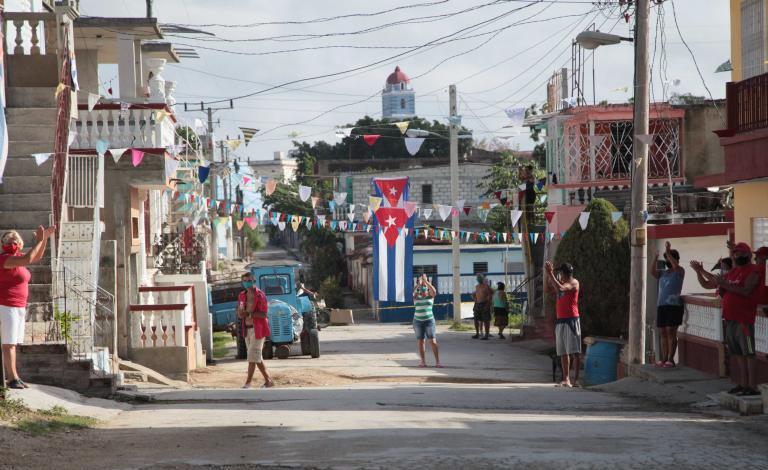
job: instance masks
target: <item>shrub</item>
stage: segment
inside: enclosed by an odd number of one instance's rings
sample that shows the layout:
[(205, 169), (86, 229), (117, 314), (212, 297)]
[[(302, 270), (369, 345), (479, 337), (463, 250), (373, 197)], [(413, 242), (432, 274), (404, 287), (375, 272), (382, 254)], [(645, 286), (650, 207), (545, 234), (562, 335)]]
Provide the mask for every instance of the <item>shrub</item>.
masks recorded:
[(324, 299), (326, 307), (331, 308), (339, 308), (343, 307), (343, 297), (341, 289), (339, 285), (339, 278), (336, 276), (327, 276), (320, 284), (318, 291), (320, 298)]
[(617, 210), (611, 203), (603, 199), (594, 199), (585, 210), (591, 213), (586, 231), (582, 230), (577, 219), (569, 229), (558, 246), (554, 261), (556, 267), (565, 262), (571, 263), (574, 267), (574, 276), (580, 281), (579, 304), (581, 316), (583, 335), (609, 336), (613, 337), (626, 335), (628, 328), (629, 302), (630, 252), (628, 237), (629, 230), (627, 222), (622, 218), (614, 224), (610, 214)]

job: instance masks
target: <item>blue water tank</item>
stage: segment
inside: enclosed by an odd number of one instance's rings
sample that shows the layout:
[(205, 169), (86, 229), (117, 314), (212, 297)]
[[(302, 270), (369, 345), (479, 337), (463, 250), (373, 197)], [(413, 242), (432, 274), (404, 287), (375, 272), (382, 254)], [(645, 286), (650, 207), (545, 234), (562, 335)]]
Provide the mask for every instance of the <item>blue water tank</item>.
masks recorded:
[(585, 359), (584, 374), (584, 380), (586, 385), (597, 385), (611, 382), (616, 380), (616, 372), (621, 345), (619, 343), (596, 340), (593, 344), (588, 345)]

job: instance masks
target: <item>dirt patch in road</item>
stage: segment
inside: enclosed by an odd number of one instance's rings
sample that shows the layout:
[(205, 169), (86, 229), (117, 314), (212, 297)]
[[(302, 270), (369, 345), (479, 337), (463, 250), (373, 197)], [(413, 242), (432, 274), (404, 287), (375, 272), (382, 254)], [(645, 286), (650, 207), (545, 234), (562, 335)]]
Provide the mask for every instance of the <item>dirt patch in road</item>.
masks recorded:
[[(271, 371), (271, 373), (277, 387), (307, 387), (340, 386), (364, 383), (406, 383), (410, 384), (419, 383), (486, 384), (494, 384), (515, 383), (505, 380), (442, 376), (413, 376), (409, 375), (397, 376), (357, 376), (349, 374), (341, 374), (321, 369), (298, 369), (292, 370)], [(190, 372), (190, 384), (195, 387), (208, 388), (236, 388), (241, 386), (245, 378), (245, 370), (240, 372), (218, 369), (214, 367), (207, 367)], [(261, 382), (258, 371), (254, 379), (257, 383)]]

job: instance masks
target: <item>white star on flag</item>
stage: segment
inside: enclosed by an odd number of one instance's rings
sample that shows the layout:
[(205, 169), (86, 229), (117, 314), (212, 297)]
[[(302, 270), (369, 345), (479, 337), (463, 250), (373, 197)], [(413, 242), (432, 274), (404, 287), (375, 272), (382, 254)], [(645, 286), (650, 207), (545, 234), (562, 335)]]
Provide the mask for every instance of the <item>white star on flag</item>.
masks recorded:
[(390, 215), (386, 220), (388, 228), (396, 224), (396, 218)]
[(393, 196), (397, 194), (397, 192), (396, 188), (392, 187), (389, 189), (389, 193)]

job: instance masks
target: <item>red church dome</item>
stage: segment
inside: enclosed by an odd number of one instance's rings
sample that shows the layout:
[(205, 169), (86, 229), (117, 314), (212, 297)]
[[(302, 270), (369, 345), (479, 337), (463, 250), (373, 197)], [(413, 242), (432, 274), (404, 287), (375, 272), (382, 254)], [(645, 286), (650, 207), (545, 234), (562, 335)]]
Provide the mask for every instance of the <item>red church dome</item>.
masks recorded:
[(403, 82), (410, 83), (410, 78), (403, 72), (401, 70), (399, 66), (396, 66), (395, 71), (389, 75), (386, 81), (387, 84), (397, 84)]

